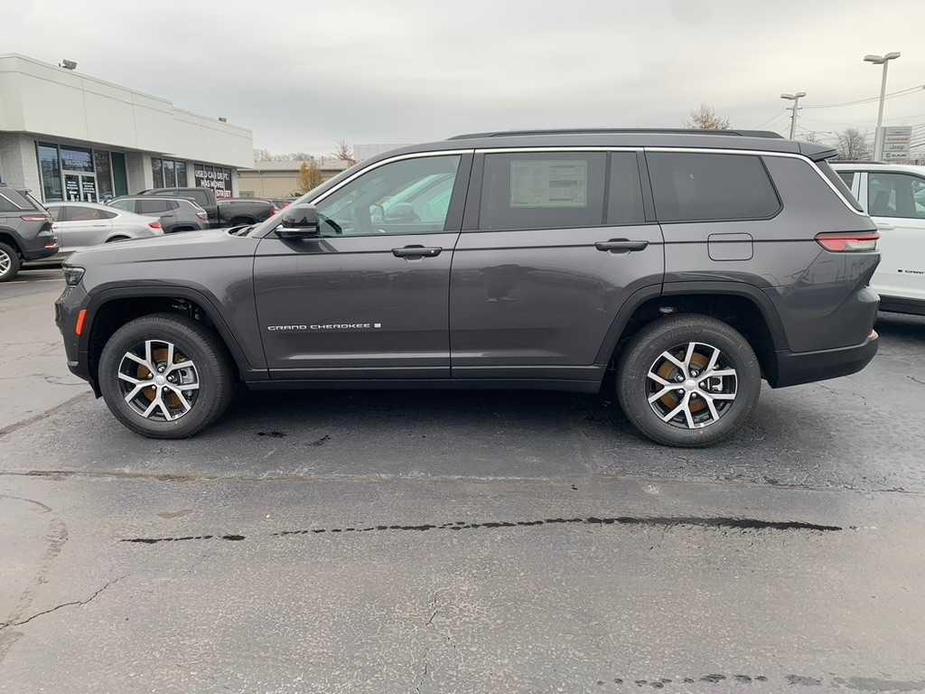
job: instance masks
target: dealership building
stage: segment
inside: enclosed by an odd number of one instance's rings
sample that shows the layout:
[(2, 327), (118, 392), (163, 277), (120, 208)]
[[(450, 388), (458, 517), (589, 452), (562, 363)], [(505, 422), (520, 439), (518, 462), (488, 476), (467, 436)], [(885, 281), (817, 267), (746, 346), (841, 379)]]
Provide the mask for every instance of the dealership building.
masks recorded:
[(21, 55), (0, 55), (0, 182), (29, 190), (45, 202), (64, 200), (95, 201), (157, 187), (211, 187), (219, 198), (238, 196), (238, 168), (253, 167), (253, 139), (250, 130), (227, 123), (224, 119), (201, 116), (175, 107), (170, 101)]

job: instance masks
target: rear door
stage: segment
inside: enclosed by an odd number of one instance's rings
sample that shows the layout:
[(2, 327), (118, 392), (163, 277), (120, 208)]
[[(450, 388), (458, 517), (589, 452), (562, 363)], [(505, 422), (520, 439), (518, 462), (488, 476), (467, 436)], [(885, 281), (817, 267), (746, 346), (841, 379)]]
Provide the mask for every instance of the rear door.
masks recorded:
[[(272, 379), (448, 378), (450, 374), (448, 322), (448, 299), (451, 262), (460, 227), (471, 156), (462, 152), (437, 155), (407, 157), (370, 167), (315, 201), (321, 225), (321, 237), (297, 241), (282, 240), (271, 232), (257, 246), (254, 274), (259, 323)], [(429, 197), (427, 203), (413, 192), (438, 178), (448, 185), (444, 198)], [(395, 210), (396, 199), (411, 206)]]
[(72, 204), (73, 205), (56, 206), (59, 221), (55, 222), (53, 228), (59, 243), (61, 252), (67, 253), (80, 248), (94, 245), (105, 242), (108, 237), (112, 227), (112, 219), (117, 215), (113, 212)]
[(486, 151), (477, 155), (462, 234), (454, 253), (450, 299), (450, 314), (453, 378), (549, 378), (593, 381), (599, 379), (610, 355), (599, 356), (609, 328), (626, 299), (639, 288), (660, 286), (664, 267), (661, 231), (648, 212), (640, 177), (641, 155), (638, 151), (570, 150), (522, 150)]
[(872, 287), (883, 296), (925, 302), (925, 178), (909, 173), (869, 171), (863, 174), (862, 187), (866, 199), (861, 201), (880, 230), (879, 248), (881, 261), (872, 279)]

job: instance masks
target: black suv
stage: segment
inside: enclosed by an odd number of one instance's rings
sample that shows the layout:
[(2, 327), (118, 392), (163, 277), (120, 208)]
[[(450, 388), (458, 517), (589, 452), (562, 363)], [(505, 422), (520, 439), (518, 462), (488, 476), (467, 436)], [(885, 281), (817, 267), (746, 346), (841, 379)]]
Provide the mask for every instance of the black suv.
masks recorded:
[(467, 135), (386, 153), (338, 175), (265, 222), (244, 228), (106, 246), (74, 254), (66, 270), (68, 285), (55, 307), (72, 372), (88, 380), (122, 423), (147, 437), (189, 437), (219, 417), (230, 401), (236, 380), (252, 388), (411, 386), (560, 389), (592, 393), (613, 387), (626, 416), (648, 437), (663, 444), (700, 447), (724, 438), (742, 426), (756, 405), (762, 378), (775, 388), (848, 374), (861, 370), (876, 354), (875, 318), (879, 299), (867, 284), (878, 263), (876, 228), (825, 161), (834, 151), (757, 132), (625, 131), (537, 131)]
[(54, 255), (60, 249), (52, 230), (52, 219), (47, 210), (25, 190), (19, 190), (0, 184), (0, 282), (9, 281), (16, 277), (23, 262), (42, 259)]

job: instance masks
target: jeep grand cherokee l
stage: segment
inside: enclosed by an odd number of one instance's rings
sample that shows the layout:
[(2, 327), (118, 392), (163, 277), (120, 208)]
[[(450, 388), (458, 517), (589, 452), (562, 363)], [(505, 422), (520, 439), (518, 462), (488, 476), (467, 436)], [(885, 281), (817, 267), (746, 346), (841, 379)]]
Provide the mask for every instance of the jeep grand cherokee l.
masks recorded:
[(72, 372), (86, 379), (124, 425), (148, 437), (189, 437), (219, 417), (231, 399), (235, 380), (254, 388), (305, 387), (437, 386), (483, 388), (549, 388), (593, 393), (612, 386), (627, 417), (643, 434), (662, 444), (699, 447), (721, 440), (743, 426), (756, 405), (762, 378), (774, 388), (844, 375), (863, 369), (877, 351), (874, 323), (879, 299), (867, 284), (879, 261), (876, 228), (824, 160), (835, 153), (819, 145), (787, 141), (766, 133), (649, 131), (536, 131), (469, 135), (392, 151), (354, 167), (307, 194), (291, 207), (257, 225), (88, 250), (72, 257), (56, 312)]

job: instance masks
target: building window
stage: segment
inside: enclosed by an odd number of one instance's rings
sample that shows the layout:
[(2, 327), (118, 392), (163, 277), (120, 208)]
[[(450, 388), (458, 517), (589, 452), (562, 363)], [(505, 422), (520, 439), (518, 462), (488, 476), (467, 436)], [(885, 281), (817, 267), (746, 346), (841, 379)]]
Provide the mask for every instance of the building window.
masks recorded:
[(72, 171), (90, 173), (94, 173), (94, 165), (92, 156), (90, 150), (67, 147), (62, 146), (60, 149), (61, 168), (66, 171)]
[(187, 187), (187, 170), (186, 163), (181, 161), (168, 159), (156, 158), (151, 157), (154, 188), (162, 188)]
[(194, 168), (194, 181), (196, 187), (201, 187), (213, 189), (217, 198), (232, 198), (231, 170), (220, 167), (216, 167), (197, 163)]
[(102, 200), (114, 197), (114, 192), (112, 170), (110, 159), (110, 153), (107, 151), (94, 150), (94, 161), (96, 170), (98, 195), (100, 200)]
[(38, 144), (37, 149), (44, 201), (49, 202), (63, 200), (63, 192), (58, 149), (57, 145), (43, 144)]

